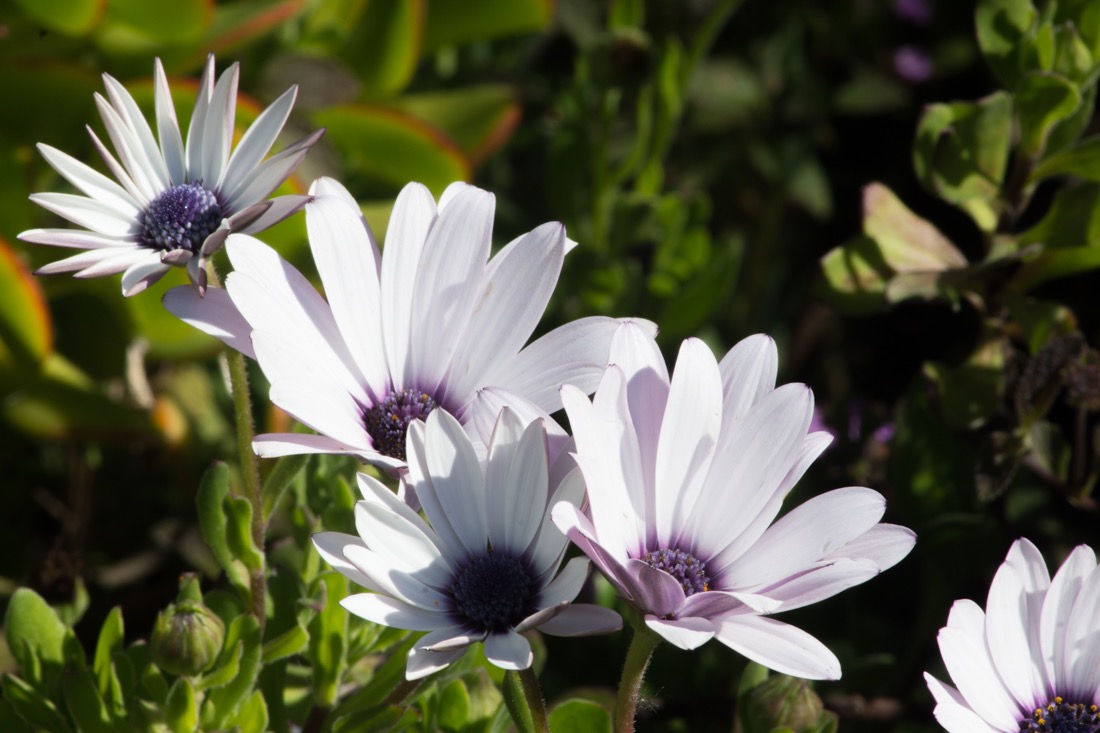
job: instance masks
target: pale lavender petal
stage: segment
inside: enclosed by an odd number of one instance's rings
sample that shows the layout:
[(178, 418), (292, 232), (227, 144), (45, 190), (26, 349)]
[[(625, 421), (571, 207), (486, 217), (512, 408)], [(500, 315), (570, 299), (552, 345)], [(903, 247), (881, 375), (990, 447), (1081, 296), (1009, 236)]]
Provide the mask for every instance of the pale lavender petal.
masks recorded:
[(567, 503), (579, 508), (584, 499), (585, 486), (583, 476), (579, 468), (575, 468), (559, 482), (550, 498), (542, 519), (537, 536), (529, 554), (532, 573), (537, 579), (558, 566), (569, 540), (564, 534), (552, 521), (552, 511), (554, 506), (560, 502)]
[(591, 604), (569, 604), (549, 620), (537, 626), (541, 632), (555, 636), (573, 637), (599, 635), (611, 633), (621, 630), (622, 620), (618, 613), (610, 609)]
[(689, 650), (695, 649), (716, 636), (715, 624), (705, 618), (696, 618), (662, 619), (652, 615), (646, 615), (645, 620), (646, 626), (670, 643), (682, 649)]
[(295, 433), (272, 433), (257, 435), (252, 444), (257, 455), (264, 458), (274, 458), (290, 455), (317, 453), (357, 456), (364, 461), (383, 468), (394, 469), (404, 464), (378, 453), (369, 448), (351, 446), (326, 436)]
[(490, 634), (484, 641), (484, 651), (487, 659), (496, 666), (510, 670), (528, 669), (533, 661), (533, 653), (529, 643), (522, 635), (510, 630)]
[(205, 175), (203, 157), (204, 150), (208, 142), (205, 138), (208, 113), (214, 90), (214, 57), (211, 53), (207, 58), (199, 85), (195, 104), (189, 125), (185, 154), (187, 163), (188, 177), (192, 180), (201, 178), (205, 180), (209, 180), (211, 185), (215, 182)]
[(1054, 680), (1069, 679), (1070, 667), (1066, 644), (1066, 626), (1084, 580), (1097, 566), (1096, 556), (1089, 546), (1079, 545), (1065, 560), (1055, 575), (1043, 603), (1040, 621), (1040, 642), (1048, 677)]
[(678, 612), (685, 600), (685, 592), (679, 581), (668, 573), (654, 568), (639, 559), (630, 559), (624, 565), (642, 593), (642, 597), (634, 599), (643, 610), (661, 617), (669, 616)]
[[(532, 422), (524, 428), (509, 408), (501, 412), (498, 424), (506, 420), (515, 423), (504, 429), (498, 442), (495, 436), (490, 448), (489, 458), (486, 468), (486, 492), (489, 534), (493, 547), (517, 555), (525, 553), (534, 539), (544, 517), (548, 498), (548, 466), (546, 433), (541, 421)], [(518, 426), (521, 430), (519, 440), (515, 440), (515, 430)]]
[(1040, 603), (1047, 587), (1026, 589), (1024, 583), (1034, 580), (1028, 576), (1028, 562), (1025, 556), (1039, 553), (1027, 540), (1014, 543), (1008, 557), (998, 570), (991, 584), (986, 605), (986, 639), (993, 663), (1006, 688), (1025, 711), (1046, 698), (1051, 687), (1047, 681), (1039, 645), (1031, 646), (1031, 628), (1038, 629), (1038, 615), (1041, 609), (1033, 599)]
[(744, 656), (777, 672), (807, 679), (839, 679), (841, 675), (840, 665), (835, 655), (816, 638), (797, 628), (768, 617), (752, 615), (732, 615), (724, 619), (718, 624), (717, 635), (718, 640)]
[(221, 181), (232, 144), (237, 94), (239, 79), (239, 64), (235, 62), (222, 73), (214, 88), (206, 115), (201, 158), (201, 178), (210, 186), (215, 186)]
[(151, 261), (137, 262), (129, 267), (123, 274), (121, 285), (123, 295), (129, 297), (144, 291), (147, 287), (161, 278), (170, 268), (166, 265), (162, 264), (159, 259)]
[(263, 201), (262, 213), (240, 228), (230, 228), (234, 231), (245, 234), (253, 234), (265, 230), (302, 210), (311, 201), (312, 197), (308, 195), (298, 194), (288, 194)]
[(122, 262), (119, 272), (130, 266), (137, 258), (138, 253), (131, 250), (112, 247), (85, 251), (42, 266), (34, 272), (38, 275), (47, 275), (81, 270), (97, 263), (113, 260)]
[(487, 387), (477, 391), (470, 402), (455, 412), (468, 432), (479, 444), (488, 445), (497, 417), (505, 407), (515, 413), (521, 423), (526, 425), (541, 419), (546, 433), (548, 459), (552, 462), (558, 460), (562, 450), (569, 441), (569, 437), (563, 428), (543, 410), (519, 394), (501, 388)]
[(572, 602), (582, 589), (588, 576), (589, 568), (589, 561), (582, 557), (575, 557), (570, 560), (553, 581), (540, 591), (534, 601), (534, 606), (539, 609), (556, 606), (564, 602)]
[(129, 92), (119, 82), (105, 73), (103, 77), (107, 93), (114, 109), (130, 134), (132, 142), (136, 144), (140, 157), (145, 163), (144, 169), (152, 174), (152, 180), (160, 190), (166, 189), (173, 184), (160, 149), (157, 144), (151, 129), (147, 121)]
[(344, 555), (349, 562), (366, 575), (386, 594), (410, 604), (427, 610), (448, 610), (451, 602), (448, 597), (424, 583), (412, 574), (403, 570), (373, 550), (348, 543), (343, 549)]
[(421, 519), (412, 520), (406, 515), (394, 513), (392, 506), (365, 500), (357, 503), (354, 510), (357, 529), (371, 550), (420, 582), (444, 593), (448, 592), (454, 577), (453, 569), (448, 561), (441, 553), (430, 528)]
[(882, 570), (873, 562), (866, 559), (855, 559), (841, 558), (821, 567), (813, 569), (765, 590), (766, 595), (780, 602), (779, 610), (785, 611), (803, 607), (820, 601), (877, 576)]
[(89, 249), (122, 248), (138, 247), (136, 242), (82, 230), (49, 228), (25, 230), (18, 235), (19, 239), (28, 242), (68, 248)]
[(295, 102), (297, 91), (297, 85), (292, 85), (260, 114), (244, 134), (230, 158), (218, 187), (222, 191), (233, 192), (254, 170), (270, 149), (284, 125)]
[[(452, 524), (451, 520), (441, 503), (434, 483), (435, 479), (428, 464), (425, 431), (425, 423), (418, 420), (409, 425), (406, 436), (407, 440), (408, 472), (405, 478), (405, 482), (415, 495), (441, 542), (446, 549), (445, 553), (453, 562), (460, 563), (467, 557), (467, 550)], [(441, 482), (441, 487), (447, 483), (445, 477)]]
[(255, 355), (250, 337), (252, 328), (236, 308), (225, 289), (217, 288), (208, 290), (202, 298), (196, 289), (189, 286), (178, 286), (167, 291), (162, 298), (162, 303), (168, 311), (190, 325), (220, 340), (230, 347), (254, 359)]
[(723, 411), (723, 425), (739, 419), (766, 394), (774, 390), (778, 365), (778, 356), (774, 340), (767, 335), (759, 334), (744, 339), (730, 349), (719, 365), (724, 386)]
[(152, 200), (165, 188), (152, 161), (148, 159), (139, 140), (114, 108), (97, 92), (93, 97), (105, 128), (128, 175), (141, 192), (141, 199)]
[(229, 208), (235, 210), (249, 206), (258, 201), (264, 200), (294, 172), (308, 153), (310, 149), (323, 136), (324, 130), (319, 130), (292, 143), (277, 154), (269, 158), (258, 166), (242, 185), (230, 193), (226, 193)]
[(136, 229), (136, 224), (134, 219), (109, 204), (82, 196), (56, 193), (37, 193), (30, 196), (30, 200), (48, 210), (78, 225), (112, 238), (128, 238)]
[(1004, 730), (1015, 730), (1019, 711), (1015, 701), (1004, 687), (991, 660), (984, 636), (984, 614), (973, 602), (957, 601), (952, 608), (947, 627), (942, 628), (938, 635), (938, 643), (945, 666), (958, 690), (978, 714), (993, 725)]
[(76, 159), (48, 145), (40, 143), (37, 146), (42, 155), (52, 167), (68, 181), (86, 195), (108, 206), (124, 217), (135, 218), (140, 213), (141, 205), (120, 185)]

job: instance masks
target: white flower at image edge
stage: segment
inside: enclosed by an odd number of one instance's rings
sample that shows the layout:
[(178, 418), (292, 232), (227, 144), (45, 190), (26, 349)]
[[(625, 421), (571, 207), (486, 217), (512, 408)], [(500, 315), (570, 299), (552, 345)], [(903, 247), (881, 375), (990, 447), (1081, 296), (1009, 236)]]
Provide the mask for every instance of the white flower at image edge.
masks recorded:
[(206, 284), (205, 260), (220, 247), (229, 232), (259, 232), (301, 209), (309, 197), (301, 195), (266, 198), (291, 175), (323, 131), (303, 137), (267, 160), (263, 160), (287, 120), (296, 97), (296, 87), (287, 90), (257, 117), (234, 151), (233, 140), (239, 68), (235, 62), (214, 84), (214, 56), (206, 63), (184, 145), (163, 66), (157, 58), (154, 72), (156, 136), (129, 92), (114, 77), (104, 74), (107, 99), (96, 93), (96, 104), (117, 156), (112, 155), (89, 126), (89, 134), (115, 181), (51, 146), (39, 144), (42, 155), (59, 174), (84, 194), (34, 193), (31, 200), (84, 229), (33, 229), (20, 233), (20, 240), (85, 251), (39, 268), (37, 274), (74, 272), (74, 277), (89, 278), (122, 273), (122, 291), (127, 297), (137, 294), (164, 275), (171, 266), (186, 266), (192, 282), (203, 292)]
[(565, 503), (553, 508), (553, 520), (603, 572), (624, 598), (641, 611), (648, 628), (679, 648), (693, 649), (713, 638), (775, 671), (806, 678), (840, 678), (837, 657), (815, 638), (768, 615), (812, 604), (871, 578), (898, 562), (912, 549), (916, 536), (906, 528), (880, 523), (886, 505), (882, 495), (863, 487), (840, 488), (810, 499), (773, 523), (787, 494), (832, 439), (826, 432), (808, 433), (813, 411), (813, 393), (803, 384), (775, 387), (777, 358), (774, 342), (764, 335), (743, 339), (718, 363), (708, 347), (696, 338), (683, 342), (671, 381), (658, 347), (649, 335), (625, 323), (613, 337), (608, 369), (592, 400), (568, 385), (561, 390), (576, 443), (575, 459), (586, 477), (589, 512)]
[[(339, 182), (323, 177), (313, 184), (306, 219), (311, 250), (325, 293), (323, 298), (306, 278), (268, 246), (250, 236), (230, 235), (226, 247), (234, 271), (227, 276), (225, 291), (211, 290), (202, 299), (191, 288), (179, 287), (167, 292), (163, 303), (175, 315), (256, 359), (271, 384), (270, 400), (319, 434), (283, 433), (258, 435), (253, 447), (263, 457), (309, 452), (349, 454), (398, 474), (405, 467), (407, 426), (439, 408), (453, 415), (484, 445), (502, 406), (513, 408), (525, 423), (543, 417), (550, 433), (552, 458), (568, 437), (548, 416), (561, 408), (560, 386), (566, 382), (591, 393), (606, 366), (611, 337), (620, 322), (609, 317), (588, 317), (564, 324), (525, 346), (542, 316), (556, 284), (569, 243), (561, 223), (547, 223), (509, 243), (490, 259), (495, 199), (491, 193), (460, 182), (448, 187), (437, 204), (424, 185), (409, 183), (395, 201), (382, 254), (354, 198)], [(648, 334), (657, 331), (653, 323), (637, 321)]]
[(505, 407), (494, 426), (485, 464), (479, 462), (470, 440), (458, 422), (444, 411), (435, 411), (409, 428), (409, 481), (423, 505), (425, 521), (378, 481), (361, 474), (359, 480), (364, 499), (354, 509), (359, 537), (326, 531), (313, 536), (316, 548), (333, 567), (371, 592), (352, 595), (339, 601), (352, 614), (386, 626), (427, 632), (408, 654), (406, 677), (417, 680), (458, 660), (472, 644), (482, 643), (488, 661), (507, 670), (527, 669), (533, 660), (530, 644), (521, 633), (532, 628), (554, 635), (575, 636), (609, 633), (621, 628), (621, 618), (612, 610), (590, 604), (571, 604), (587, 579), (588, 561), (575, 557), (559, 570), (568, 541), (549, 519), (549, 507), (555, 503), (581, 504), (584, 482), (567, 457), (549, 467), (546, 432), (540, 419), (524, 427), (514, 412)]
[(954, 686), (945, 684), (926, 672), (925, 679), (936, 701), (935, 718), (949, 733), (1096, 733), (1100, 728), (1100, 572), (1094, 552), (1084, 544), (1073, 549), (1052, 579), (1040, 551), (1029, 541), (1021, 538), (1013, 544), (990, 585), (985, 611), (973, 600), (956, 600), (938, 637), (942, 659)]

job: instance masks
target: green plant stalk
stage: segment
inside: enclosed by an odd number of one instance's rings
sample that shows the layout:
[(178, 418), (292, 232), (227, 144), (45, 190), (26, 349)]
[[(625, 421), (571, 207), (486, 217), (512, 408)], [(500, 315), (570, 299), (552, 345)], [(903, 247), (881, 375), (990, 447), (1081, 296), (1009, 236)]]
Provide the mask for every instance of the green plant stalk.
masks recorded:
[(640, 619), (636, 619), (633, 624), (633, 635), (624, 664), (618, 692), (614, 724), (616, 733), (633, 733), (637, 705), (640, 697), (643, 678), (654, 651), (660, 641), (660, 637), (648, 629)]
[(518, 731), (522, 733), (550, 733), (545, 705), (539, 684), (533, 667), (518, 671), (506, 671), (503, 686), (504, 700)]
[[(250, 572), (250, 613), (257, 618), (262, 636), (266, 621), (266, 566), (265, 543), (265, 518), (259, 473), (259, 461), (253, 450), (252, 445), (255, 434), (247, 368), (242, 354), (228, 347), (226, 352), (234, 409), (238, 449), (244, 494), (252, 506), (251, 527), (253, 542), (263, 559), (259, 567)], [(208, 270), (208, 279), (211, 287), (221, 287), (221, 282), (211, 261)]]

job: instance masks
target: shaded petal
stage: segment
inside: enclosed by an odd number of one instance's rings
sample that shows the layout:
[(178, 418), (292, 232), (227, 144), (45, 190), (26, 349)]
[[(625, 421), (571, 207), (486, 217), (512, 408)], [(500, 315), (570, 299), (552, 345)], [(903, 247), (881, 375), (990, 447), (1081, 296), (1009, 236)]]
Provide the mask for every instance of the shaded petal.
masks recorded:
[(1100, 686), (1100, 622), (1098, 622), (1098, 609), (1100, 609), (1100, 567), (1096, 567), (1083, 581), (1080, 592), (1066, 623), (1065, 640), (1066, 657), (1064, 664), (1069, 667), (1068, 682), (1072, 685), (1074, 693), (1085, 695), (1094, 700), (1096, 692)]
[(534, 539), (546, 512), (548, 493), (548, 466), (546, 434), (541, 421), (532, 422), (525, 427), (510, 409), (506, 408), (501, 411), (490, 445), (488, 459), (485, 469), (487, 525), (488, 535), (493, 548), (503, 550), (515, 556), (524, 554)]
[(616, 632), (622, 628), (622, 620), (618, 613), (608, 608), (591, 604), (569, 604), (554, 617), (538, 626), (541, 632), (555, 636), (570, 637), (598, 635)]
[(385, 594), (420, 608), (441, 612), (449, 611), (451, 607), (450, 598), (424, 583), (413, 574), (403, 570), (377, 552), (365, 547), (347, 543), (342, 550), (346, 559), (369, 578)]
[(277, 154), (269, 158), (255, 168), (250, 176), (231, 194), (227, 194), (227, 205), (232, 210), (239, 210), (265, 199), (286, 180), (297, 168), (313, 146), (318, 142), (325, 131), (319, 130), (293, 142)]
[(444, 668), (461, 658), (468, 647), (463, 646), (445, 651), (430, 651), (426, 648), (466, 634), (466, 630), (459, 626), (451, 626), (430, 632), (420, 639), (408, 654), (406, 669), (406, 678), (410, 680), (420, 679)]
[(406, 436), (407, 440), (408, 472), (405, 477), (404, 483), (414, 494), (442, 544), (446, 549), (445, 553), (453, 562), (460, 563), (467, 557), (467, 550), (454, 527), (447, 513), (441, 504), (434, 483), (434, 478), (428, 464), (424, 422), (418, 420), (409, 425)]
[(511, 630), (490, 634), (483, 643), (486, 657), (490, 662), (499, 667), (510, 670), (528, 669), (533, 661), (533, 654), (529, 642), (521, 635)]
[(121, 282), (121, 288), (124, 296), (129, 297), (144, 291), (149, 286), (161, 278), (170, 268), (158, 259), (152, 260), (140, 261), (130, 266), (123, 274)]
[(416, 607), (378, 593), (362, 593), (348, 596), (340, 600), (340, 605), (350, 613), (356, 616), (381, 625), (415, 631), (429, 631), (451, 625), (447, 614)]
[[(254, 219), (241, 223), (234, 222), (229, 231), (245, 234), (253, 234), (267, 229), (303, 209), (312, 199), (310, 195), (296, 194), (289, 194), (270, 199), (254, 205), (244, 211), (251, 211), (258, 209), (259, 213)], [(208, 255), (217, 249), (209, 250), (204, 242), (203, 252)]]
[(642, 599), (637, 599), (646, 611), (662, 617), (677, 614), (685, 600), (685, 593), (679, 581), (667, 572), (653, 568), (641, 560), (631, 559), (625, 563), (626, 570), (633, 578), (642, 594)]
[(503, 409), (507, 408), (515, 414), (521, 423), (528, 425), (541, 419), (546, 435), (548, 461), (553, 462), (558, 459), (569, 438), (564, 429), (544, 411), (519, 394), (498, 387), (486, 387), (477, 391), (470, 402), (458, 411), (458, 416), (469, 434), (476, 437), (481, 444), (488, 445), (498, 416)]
[(556, 568), (559, 564), (569, 540), (554, 523), (551, 515), (554, 506), (560, 502), (567, 503), (579, 509), (583, 501), (585, 489), (583, 476), (579, 468), (574, 468), (558, 485), (550, 499), (542, 518), (537, 536), (529, 554), (532, 573), (538, 578)]
[(178, 286), (167, 291), (162, 298), (162, 303), (168, 311), (190, 325), (220, 340), (231, 348), (255, 360), (255, 354), (250, 337), (252, 328), (236, 308), (226, 290), (217, 287), (209, 290), (201, 297), (195, 288), (188, 286)]
[(488, 534), (486, 516), (485, 478), (469, 439), (456, 419), (444, 410), (434, 410), (429, 414), (425, 424), (423, 446), (408, 444), (415, 451), (424, 450), (426, 454), (422, 459), (426, 464), (432, 481), (426, 486), (416, 485), (416, 493), (434, 527), (443, 513), (466, 550), (474, 555), (483, 551), (487, 548)]
[(453, 580), (453, 571), (434, 540), (434, 532), (418, 517), (414, 521), (405, 513), (397, 514), (391, 505), (365, 500), (356, 503), (354, 510), (357, 530), (367, 543), (368, 548), (417, 580), (444, 593), (448, 592)]
[(196, 102), (190, 119), (185, 152), (189, 179), (195, 179), (202, 178), (210, 181), (212, 185), (215, 181), (207, 176), (204, 169), (203, 154), (205, 149), (206, 121), (214, 88), (214, 77), (215, 67), (213, 54), (209, 54), (200, 81), (196, 98)]
[(842, 558), (821, 567), (810, 570), (765, 591), (768, 597), (780, 602), (779, 610), (785, 611), (803, 607), (830, 597), (846, 589), (862, 583), (878, 575), (882, 570), (871, 560)]
[(666, 640), (681, 649), (690, 650), (697, 648), (711, 639), (716, 635), (715, 625), (708, 619), (698, 618), (660, 619), (652, 615), (646, 615), (645, 620), (646, 626)]
[(797, 628), (771, 618), (753, 615), (734, 615), (725, 618), (718, 624), (717, 635), (718, 640), (746, 657), (780, 673), (808, 679), (839, 679), (841, 675), (840, 665), (835, 655), (816, 638)]
[(239, 64), (235, 62), (220, 75), (211, 95), (204, 123), (203, 140), (201, 155), (201, 178), (209, 185), (213, 186), (221, 181), (232, 145), (232, 141), (235, 119), (235, 111), (239, 78)]
[(535, 599), (534, 604), (536, 608), (541, 609), (559, 605), (564, 602), (572, 602), (580, 592), (588, 576), (589, 562), (585, 557), (575, 557), (570, 560), (553, 581), (540, 591)]

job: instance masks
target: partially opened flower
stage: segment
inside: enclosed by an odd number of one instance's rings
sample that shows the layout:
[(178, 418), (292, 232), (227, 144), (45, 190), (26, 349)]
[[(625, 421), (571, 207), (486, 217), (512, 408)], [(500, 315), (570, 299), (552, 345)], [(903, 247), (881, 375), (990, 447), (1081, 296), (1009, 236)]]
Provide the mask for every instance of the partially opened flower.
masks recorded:
[(532, 648), (521, 632), (537, 628), (552, 635), (577, 636), (607, 633), (621, 629), (621, 618), (609, 609), (587, 604), (571, 604), (587, 577), (588, 561), (576, 557), (560, 568), (568, 541), (549, 520), (549, 507), (555, 503), (579, 504), (583, 497), (583, 480), (567, 458), (549, 465), (546, 430), (539, 419), (526, 426), (506, 407), (495, 424), (485, 463), (480, 463), (468, 436), (454, 417), (439, 409), (409, 429), (409, 480), (423, 504), (426, 522), (375, 479), (359, 475), (364, 499), (355, 506), (358, 537), (329, 531), (313, 536), (320, 554), (340, 572), (369, 590), (340, 600), (350, 613), (380, 624), (426, 633), (408, 654), (406, 677), (412, 680), (438, 671), (459, 659), (472, 644), (483, 643), (486, 656), (494, 665), (511, 670), (527, 669), (532, 663)]
[(985, 611), (970, 599), (954, 602), (945, 627), (940, 630), (938, 640), (944, 664), (955, 686), (943, 683), (926, 673), (924, 677), (936, 701), (935, 718), (950, 733), (1095, 733), (1100, 730), (1100, 572), (1094, 551), (1081, 544), (1068, 556), (1051, 581), (1045, 561), (1036, 547), (1024, 538), (1014, 542), (990, 587)]
[(220, 247), (229, 231), (258, 232), (301, 209), (308, 197), (295, 195), (268, 200), (268, 196), (292, 174), (322, 132), (310, 134), (263, 161), (286, 121), (297, 94), (293, 86), (263, 111), (233, 150), (233, 138), (239, 67), (234, 63), (214, 84), (214, 57), (208, 57), (184, 145), (163, 67), (158, 59), (155, 63), (156, 138), (130, 93), (114, 78), (104, 74), (107, 98), (95, 94), (96, 104), (118, 157), (113, 156), (89, 126), (92, 139), (115, 181), (59, 150), (40, 143), (39, 148), (49, 165), (84, 194), (40, 193), (30, 196), (33, 201), (85, 229), (29, 229), (18, 236), (25, 241), (86, 250), (38, 269), (39, 275), (74, 271), (75, 277), (88, 278), (122, 273), (122, 291), (127, 297), (142, 291), (174, 265), (186, 266), (192, 281), (203, 291), (206, 283), (204, 260)]
[(599, 567), (622, 595), (641, 612), (649, 629), (680, 648), (693, 649), (714, 637), (747, 657), (780, 672), (807, 678), (838, 678), (839, 662), (825, 646), (807, 633), (769, 617), (772, 613), (803, 607), (871, 578), (905, 557), (915, 542), (909, 529), (879, 523), (886, 504), (881, 494), (859, 486), (827, 492), (797, 507), (773, 524), (785, 497), (811, 463), (832, 440), (826, 432), (808, 433), (813, 413), (813, 393), (802, 384), (775, 387), (777, 357), (773, 341), (762, 335), (740, 341), (719, 364), (707, 346), (694, 338), (684, 342), (671, 381), (656, 343), (646, 334), (626, 323), (613, 338), (609, 367), (591, 402), (575, 388), (563, 387), (563, 398), (576, 441), (576, 459), (587, 481), (588, 514), (567, 503), (554, 507), (553, 520)]
[[(338, 182), (322, 178), (313, 185), (306, 215), (310, 245), (328, 300), (272, 249), (252, 237), (232, 235), (226, 246), (234, 270), (226, 279), (226, 292), (199, 297), (188, 288), (175, 288), (165, 296), (165, 306), (178, 316), (256, 358), (271, 384), (271, 400), (320, 435), (272, 434), (259, 436), (254, 445), (261, 457), (310, 452), (351, 454), (388, 469), (404, 469), (407, 425), (439, 408), (458, 418), (470, 433), (486, 441), (502, 405), (511, 406), (527, 422), (561, 409), (559, 386), (569, 382), (590, 393), (606, 366), (610, 339), (619, 321), (603, 317), (585, 318), (559, 327), (524, 348), (543, 313), (560, 273), (568, 241), (561, 223), (547, 223), (512, 242), (489, 261), (495, 198), (486, 191), (461, 183), (449, 186), (438, 204), (419, 183), (405, 186), (394, 206), (382, 255), (354, 199)], [(565, 433), (549, 420), (554, 448), (565, 442)]]

